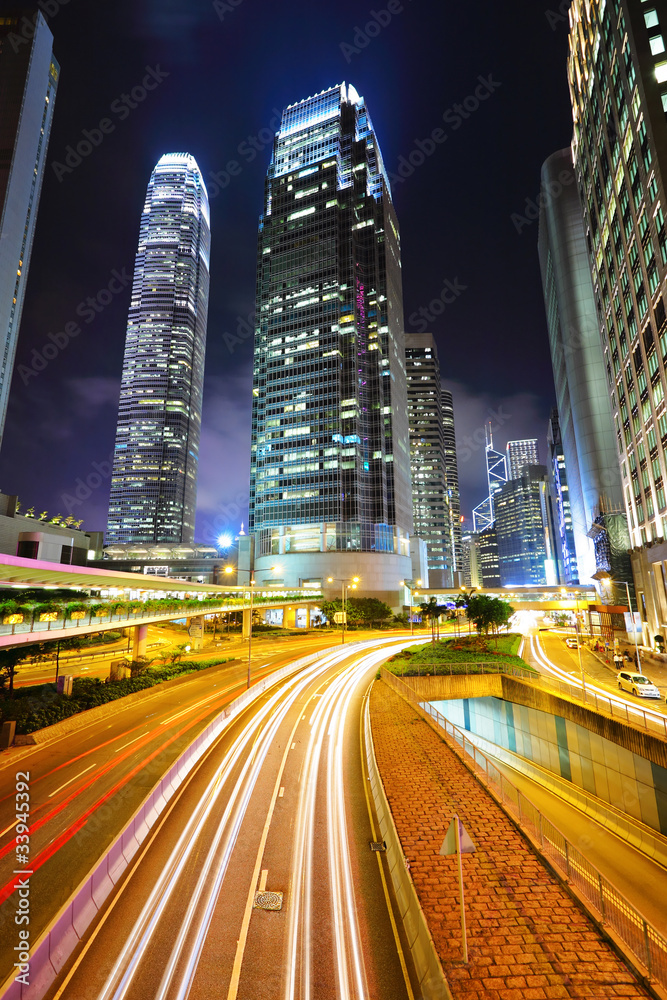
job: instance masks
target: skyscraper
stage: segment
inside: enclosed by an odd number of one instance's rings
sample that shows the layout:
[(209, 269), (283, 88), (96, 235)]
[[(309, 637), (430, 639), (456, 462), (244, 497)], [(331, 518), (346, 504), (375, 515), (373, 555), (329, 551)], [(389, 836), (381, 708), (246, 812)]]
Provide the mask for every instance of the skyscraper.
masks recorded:
[(526, 465), (536, 465), (539, 463), (538, 452), (538, 443), (537, 439), (522, 439), (516, 440), (508, 441), (506, 445), (506, 454), (507, 476), (508, 480), (520, 478)]
[(127, 329), (109, 507), (107, 542), (111, 544), (144, 542), (191, 543), (194, 531), (209, 284), (210, 224), (207, 192), (195, 159), (185, 152), (163, 155), (151, 174), (142, 216)]
[[(667, 61), (663, 34), (667, 28), (667, 4), (662, 0), (652, 4), (615, 0), (611, 3), (575, 1), (571, 9), (568, 71), (574, 122), (573, 161), (586, 221), (586, 240), (615, 427), (637, 592), (650, 637), (659, 630), (667, 607), (665, 572), (667, 561), (667, 495), (665, 490), (667, 429), (665, 360), (667, 356), (667, 231), (665, 227), (667, 150)], [(611, 544), (616, 542), (618, 523), (608, 533)]]
[(445, 444), (439, 362), (435, 341), (431, 333), (405, 334), (405, 342), (412, 481), (414, 532), (427, 543), (429, 587), (451, 587), (454, 556), (450, 504), (447, 486)]
[(547, 468), (556, 554), (558, 569), (558, 581), (567, 584), (579, 584), (579, 580), (571, 508), (569, 483), (557, 409), (553, 408), (549, 420), (547, 434), (548, 463)]
[[(445, 452), (445, 474), (450, 516), (450, 532), (453, 555), (452, 569), (454, 574), (462, 573), (462, 551), (460, 505), (460, 495), (458, 473), (453, 396), (451, 391), (442, 389), (442, 409)], [(453, 584), (458, 585), (456, 575)]]
[[(0, 15), (0, 206), (0, 441), (3, 433), (35, 226), (58, 83), (59, 67), (52, 53), (53, 37), (42, 14), (34, 8), (18, 6)], [(34, 30), (29, 38), (19, 27), (25, 20)]]
[[(569, 148), (551, 155), (542, 166), (542, 189), (544, 193), (540, 211), (538, 245), (563, 455), (566, 478), (578, 582), (590, 583), (598, 569), (594, 544), (588, 533), (597, 517), (602, 514), (610, 523), (625, 516), (618, 454), (603, 349), (588, 258), (586, 230)], [(564, 583), (572, 575), (568, 550), (564, 557)]]
[(501, 487), (494, 496), (495, 526), (497, 540), (500, 582), (504, 586), (556, 585), (552, 530), (548, 501), (547, 469), (540, 465), (525, 465), (521, 475), (510, 480)]
[(274, 142), (259, 230), (254, 368), (250, 516), (257, 579), (326, 586), (334, 595), (339, 584), (326, 581), (360, 576), (363, 591), (383, 594), (396, 605), (399, 580), (411, 577), (409, 550), (412, 515), (399, 230), (379, 147), (364, 101), (351, 86), (342, 84), (285, 108)]
[(492, 431), (485, 427), (486, 439), (485, 457), (487, 474), (488, 496), (473, 511), (473, 532), (481, 532), (487, 528), (492, 527), (495, 519), (494, 508), (494, 496), (497, 492), (508, 479), (506, 456), (494, 449)]

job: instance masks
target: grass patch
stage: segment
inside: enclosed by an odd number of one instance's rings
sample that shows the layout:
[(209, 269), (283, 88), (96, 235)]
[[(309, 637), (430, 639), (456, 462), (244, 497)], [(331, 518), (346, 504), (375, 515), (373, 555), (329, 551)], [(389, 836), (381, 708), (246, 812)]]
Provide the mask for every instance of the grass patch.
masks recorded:
[(0, 702), (0, 722), (17, 721), (16, 733), (22, 735), (29, 734), (87, 710), (148, 688), (182, 675), (202, 670), (231, 661), (234, 657), (216, 658), (200, 661), (184, 661), (168, 666), (149, 668), (140, 676), (112, 682), (105, 682), (98, 678), (78, 677), (74, 679), (72, 697), (57, 694), (55, 683), (16, 688), (12, 700), (5, 696)]
[(409, 647), (389, 659), (385, 667), (397, 676), (418, 676), (423, 674), (440, 675), (475, 673), (474, 664), (493, 664), (514, 666), (538, 673), (517, 654), (522, 638), (520, 634), (509, 633), (497, 636), (497, 646), (495, 637), (473, 636), (464, 636), (444, 639), (433, 643)]

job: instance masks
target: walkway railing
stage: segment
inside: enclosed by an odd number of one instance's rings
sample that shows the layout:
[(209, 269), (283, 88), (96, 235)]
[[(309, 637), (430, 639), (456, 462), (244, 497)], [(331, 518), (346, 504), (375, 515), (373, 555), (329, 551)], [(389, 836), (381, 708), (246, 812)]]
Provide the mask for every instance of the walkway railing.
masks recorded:
[[(6, 635), (54, 632), (72, 629), (83, 629), (115, 624), (124, 627), (130, 627), (147, 619), (156, 620), (168, 620), (197, 617), (203, 615), (249, 610), (251, 606), (249, 601), (242, 598), (231, 598), (225, 601), (202, 601), (195, 607), (173, 607), (169, 609), (155, 608), (149, 610), (139, 609), (129, 613), (125, 611), (120, 614), (109, 613), (100, 615), (94, 615), (92, 608), (80, 618), (72, 618), (65, 615), (39, 621), (36, 614), (24, 616), (28, 619), (21, 622), (8, 624), (0, 623), (0, 636)], [(322, 595), (315, 594), (306, 596), (302, 594), (284, 596), (282, 594), (275, 597), (254, 596), (252, 610), (260, 611), (262, 607), (286, 604), (305, 604), (322, 599)]]
[[(535, 680), (539, 679), (538, 671), (520, 667), (514, 664), (490, 661), (481, 662), (475, 661), (437, 661), (425, 662), (405, 660), (403, 665), (412, 671), (417, 667), (417, 676), (447, 676), (485, 674), (489, 673), (493, 674), (502, 673), (521, 678)], [(404, 675), (400, 675), (403, 680)]]
[(434, 706), (421, 701), (413, 690), (399, 678), (382, 667), (381, 678), (400, 695), (431, 717), (445, 734), (455, 741), (472, 764), (472, 768), (494, 792), (505, 809), (534, 840), (542, 853), (597, 913), (601, 924), (612, 931), (646, 970), (649, 981), (654, 980), (667, 989), (667, 939), (653, 927), (613, 884), (565, 837), (516, 786), (505, 777), (493, 761), (468, 738), (465, 732), (446, 719)]

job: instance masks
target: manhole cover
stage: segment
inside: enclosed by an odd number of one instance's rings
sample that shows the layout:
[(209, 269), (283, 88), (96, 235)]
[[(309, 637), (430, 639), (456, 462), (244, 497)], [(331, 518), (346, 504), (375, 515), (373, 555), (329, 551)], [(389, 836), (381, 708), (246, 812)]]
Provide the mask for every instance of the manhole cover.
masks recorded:
[(282, 909), (283, 897), (283, 892), (261, 891), (255, 892), (254, 908), (277, 911)]
[(383, 842), (370, 842), (370, 847), (371, 851), (381, 852), (386, 850), (386, 844)]

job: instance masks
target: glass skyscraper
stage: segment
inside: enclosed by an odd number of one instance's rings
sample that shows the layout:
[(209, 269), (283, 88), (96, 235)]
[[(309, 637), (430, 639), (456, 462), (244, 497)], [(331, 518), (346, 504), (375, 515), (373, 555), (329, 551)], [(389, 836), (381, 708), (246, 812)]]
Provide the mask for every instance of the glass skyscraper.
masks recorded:
[[(8, 5), (0, 17), (0, 230), (0, 441), (3, 434), (40, 194), (53, 115), (60, 68), (52, 53), (53, 37), (42, 14), (34, 8)], [(29, 39), (23, 35), (23, 23), (26, 18), (34, 29)]]
[(440, 371), (436, 344), (430, 332), (405, 335), (411, 458), (414, 532), (427, 543), (428, 557), (428, 588), (452, 587), (453, 553), (451, 516), (447, 485)]
[(508, 480), (520, 478), (526, 465), (535, 465), (539, 464), (538, 452), (538, 443), (537, 439), (521, 439), (517, 440), (508, 441), (506, 445), (506, 458), (507, 476)]
[[(667, 210), (667, 55), (665, 49), (667, 2), (576, 0), (571, 7), (568, 72), (574, 123), (572, 148), (575, 173), (585, 216), (586, 241), (598, 322), (604, 348), (605, 377), (610, 398), (639, 606), (648, 624), (647, 638), (659, 633), (667, 611), (665, 576), (667, 568), (667, 470), (665, 450), (667, 446), (667, 229), (664, 221)], [(621, 533), (618, 525), (606, 525), (612, 556)]]
[(207, 191), (195, 159), (185, 152), (162, 155), (151, 176), (142, 215), (127, 330), (109, 508), (107, 543), (116, 545), (126, 543), (190, 543), (194, 532), (209, 285), (210, 223)]
[[(460, 506), (460, 496), (453, 398), (452, 391), (442, 388), (442, 411), (445, 457), (445, 469), (447, 493), (449, 502), (450, 524), (450, 535), (453, 554), (452, 569), (454, 574), (462, 573), (462, 540)], [(455, 576), (453, 582), (454, 586), (460, 585), (459, 577)]]
[(257, 578), (326, 587), (328, 578), (362, 577), (361, 590), (392, 596), (402, 578), (411, 578), (409, 547), (412, 517), (399, 229), (377, 139), (364, 101), (350, 85), (341, 84), (285, 108), (276, 137), (265, 186), (265, 204), (259, 227), (253, 397), (250, 518)]

